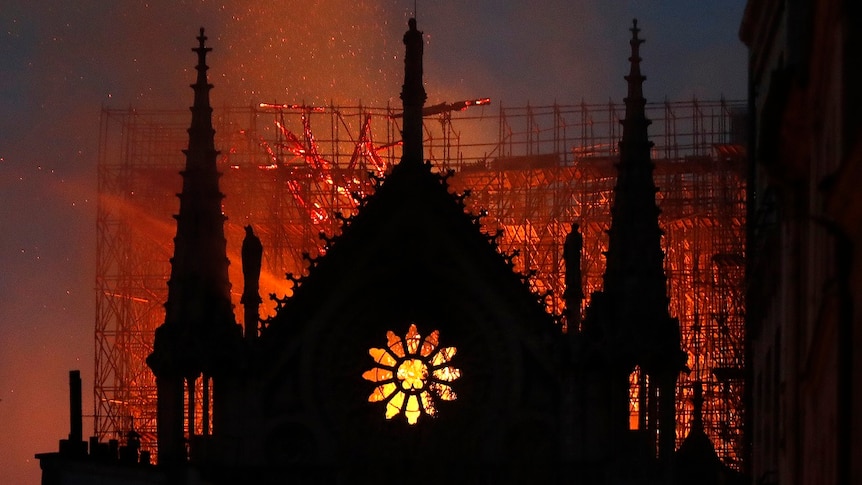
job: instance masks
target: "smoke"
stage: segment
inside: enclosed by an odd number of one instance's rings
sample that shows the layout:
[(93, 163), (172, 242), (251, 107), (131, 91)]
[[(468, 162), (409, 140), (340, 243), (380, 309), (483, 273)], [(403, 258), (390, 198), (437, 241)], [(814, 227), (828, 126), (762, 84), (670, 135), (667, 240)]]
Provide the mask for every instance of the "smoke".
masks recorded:
[[(252, 104), (262, 101), (283, 103), (397, 105), (402, 80), (403, 54), (402, 36), (415, 2), (400, 0), (213, 1), (207, 0), (80, 0), (73, 2), (3, 2), (0, 6), (0, 188), (0, 254), (2, 265), (0, 319), (0, 467), (9, 483), (36, 483), (39, 472), (32, 453), (56, 450), (56, 440), (67, 434), (67, 370), (82, 369), (85, 390), (93, 385), (93, 352), (96, 176), (100, 108), (172, 109), (190, 105), (195, 58), (191, 50), (202, 26), (214, 50), (208, 58), (214, 106)], [(739, 98), (745, 95), (745, 56), (735, 37), (744, 1), (663, 2), (546, 0), (515, 2), (473, 1), (418, 2), (418, 25), (426, 33), (425, 70), (429, 103), (486, 97), (496, 104), (601, 102), (623, 96), (631, 18), (638, 17), (647, 43), (642, 50), (649, 100), (699, 96)], [(85, 391), (84, 413), (94, 408)]]

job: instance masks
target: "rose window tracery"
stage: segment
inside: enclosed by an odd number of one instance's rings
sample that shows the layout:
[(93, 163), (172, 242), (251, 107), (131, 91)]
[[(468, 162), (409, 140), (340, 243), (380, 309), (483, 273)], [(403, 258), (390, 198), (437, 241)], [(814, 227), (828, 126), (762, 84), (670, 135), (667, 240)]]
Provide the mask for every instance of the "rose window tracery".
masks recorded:
[(369, 354), (374, 360), (376, 366), (362, 374), (363, 378), (377, 384), (367, 401), (385, 403), (385, 418), (390, 419), (402, 413), (410, 425), (416, 424), (421, 415), (436, 416), (436, 401), (453, 401), (458, 397), (449, 384), (460, 377), (460, 370), (449, 364), (456, 352), (456, 347), (439, 347), (439, 333), (436, 329), (423, 339), (417, 329), (415, 324), (411, 324), (407, 333), (403, 338), (391, 331), (387, 331), (387, 348), (369, 348)]

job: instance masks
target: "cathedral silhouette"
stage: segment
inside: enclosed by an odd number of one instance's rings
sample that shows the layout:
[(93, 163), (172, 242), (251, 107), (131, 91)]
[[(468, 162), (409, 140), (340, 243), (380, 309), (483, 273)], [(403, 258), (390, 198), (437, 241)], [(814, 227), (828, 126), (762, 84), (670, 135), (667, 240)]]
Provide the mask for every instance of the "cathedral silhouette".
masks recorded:
[[(603, 290), (594, 294), (581, 322), (581, 237), (575, 224), (565, 244), (567, 332), (563, 330), (523, 275), (513, 270), (512, 255), (504, 254), (462, 202), (469, 194), (455, 193), (423, 154), (423, 35), (412, 18), (403, 40), (406, 47), (403, 100), (403, 156), (361, 203), (356, 214), (343, 220), (340, 234), (328, 240), (323, 254), (308, 258), (307, 274), (292, 278), (292, 296), (277, 300), (276, 315), (260, 322), (258, 283), (263, 247), (249, 226), (242, 249), (244, 329), (236, 323), (231, 302), (224, 228), (209, 92), (206, 35), (200, 29), (192, 114), (164, 324), (157, 328), (153, 352), (146, 361), (156, 377), (158, 393), (158, 465), (134, 465), (137, 475), (101, 471), (107, 483), (552, 483), (636, 484), (741, 483), (743, 478), (720, 462), (699, 420), (701, 401), (697, 388), (692, 432), (676, 450), (675, 388), (679, 374), (687, 370), (678, 321), (670, 315), (649, 139), (639, 52), (642, 41), (633, 22), (627, 92)], [(66, 445), (66, 453), (42, 454), (43, 483), (61, 483), (73, 460), (86, 460), (79, 447)], [(632, 377), (636, 378), (638, 413), (634, 421), (629, 408)], [(80, 443), (79, 431), (68, 441)]]

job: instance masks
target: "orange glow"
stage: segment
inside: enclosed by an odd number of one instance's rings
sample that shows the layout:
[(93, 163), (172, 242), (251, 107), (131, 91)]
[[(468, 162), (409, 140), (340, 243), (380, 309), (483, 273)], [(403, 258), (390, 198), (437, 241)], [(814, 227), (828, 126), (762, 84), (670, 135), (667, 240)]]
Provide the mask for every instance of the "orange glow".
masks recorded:
[(487, 105), (491, 102), (490, 98), (483, 98), (472, 100), (464, 101), (463, 108), (460, 109), (463, 110), (471, 106), (476, 106)]
[[(581, 312), (588, 305), (593, 292), (600, 290), (615, 175), (619, 105), (530, 107), (533, 132), (518, 124), (528, 110), (508, 107), (499, 116), (476, 109), (452, 113), (451, 124), (425, 119), (427, 155), (436, 170), (456, 170), (448, 181), (451, 192), (473, 191), (464, 202), (471, 213), (488, 212), (481, 222), (485, 234), (501, 233), (496, 243), (502, 253), (521, 252), (512, 262), (515, 272), (537, 272), (528, 282), (537, 294), (553, 291), (544, 299), (550, 313), (562, 316), (564, 287), (563, 242), (574, 221), (579, 223), (583, 235)], [(342, 229), (341, 219), (357, 213), (357, 198), (375, 192), (367, 173), (383, 176), (401, 157), (399, 122), (391, 109), (328, 106), (322, 115), (301, 107), (286, 109), (275, 106), (266, 109), (230, 108), (216, 118), (226, 225), (232, 290), (238, 321), (243, 318), (239, 299), (242, 289), (240, 248), (246, 224), (252, 224), (265, 246), (261, 279), (262, 317), (274, 315), (276, 306), (267, 296), (290, 297), (293, 284), (283, 275), (305, 276), (309, 267), (304, 252), (316, 257), (329, 243), (317, 235), (336, 236)], [(144, 360), (151, 350), (153, 328), (163, 322), (169, 267), (181, 179), (181, 149), (187, 145), (188, 110), (178, 110), (176, 124), (160, 113), (110, 111), (105, 118), (112, 123), (104, 160), (100, 163), (99, 316), (97, 340), (98, 433), (104, 440), (113, 429), (129, 429), (132, 417), (146, 448), (153, 450), (155, 426), (155, 386)], [(677, 392), (678, 441), (688, 434), (691, 418), (691, 381), (704, 384), (704, 427), (725, 462), (734, 464), (741, 445), (742, 384), (733, 372), (744, 364), (742, 322), (745, 308), (742, 296), (745, 191), (742, 160), (721, 158), (706, 151), (695, 151), (685, 137), (657, 137), (655, 179), (658, 186), (671, 314), (680, 319), (682, 339), (692, 373), (681, 376)], [(392, 417), (403, 413), (408, 421), (434, 415), (441, 402), (454, 399), (460, 370), (450, 365), (456, 349), (441, 351), (439, 332), (391, 334), (394, 348), (382, 344), (372, 370), (364, 374), (372, 404)], [(505, 165), (509, 153), (515, 158), (527, 148), (538, 154), (551, 149), (521, 135), (555, 127), (570, 138), (558, 140), (562, 165), (545, 166), (526, 156), (518, 165)], [(697, 119), (699, 128), (685, 128), (695, 134), (710, 124), (699, 113), (728, 112), (718, 104), (698, 103), (694, 115), (689, 104), (662, 105), (649, 113), (656, 126), (665, 126), (670, 108), (676, 111), (677, 119)], [(408, 358), (422, 360), (428, 372), (423, 388), (402, 395), (397, 365)], [(127, 358), (131, 369), (122, 371), (125, 380), (116, 388), (108, 387), (116, 375), (113, 366)], [(638, 384), (633, 384), (631, 412), (640, 409)], [(141, 127), (178, 126), (176, 134)], [(113, 337), (113, 328), (123, 329), (123, 339)], [(571, 131), (572, 126), (583, 127), (580, 135)]]
[(428, 370), (426, 365), (421, 360), (415, 359), (408, 359), (403, 361), (399, 366), (396, 375), (401, 382), (402, 388), (406, 391), (423, 388), (428, 375)]
[(258, 105), (260, 109), (289, 110), (306, 110), (320, 113), (325, 112), (325, 108), (316, 106), (308, 106), (300, 104), (286, 104), (264, 103), (263, 102)]
[(415, 324), (411, 324), (406, 335), (403, 339), (390, 330), (386, 333), (387, 349), (373, 348), (369, 349), (369, 354), (377, 366), (361, 374), (364, 379), (378, 384), (368, 398), (369, 402), (386, 402), (385, 414), (386, 420), (403, 413), (409, 425), (416, 424), (423, 413), (432, 417), (436, 416), (434, 396), (443, 401), (453, 401), (458, 397), (448, 383), (460, 378), (460, 370), (448, 364), (457, 351), (455, 347), (438, 348), (439, 332), (435, 330), (423, 340)]
[(642, 393), (648, 385), (648, 376), (643, 374), (639, 366), (636, 366), (634, 370), (629, 377), (629, 429), (634, 430), (642, 429), (642, 421), (641, 412), (646, 396)]

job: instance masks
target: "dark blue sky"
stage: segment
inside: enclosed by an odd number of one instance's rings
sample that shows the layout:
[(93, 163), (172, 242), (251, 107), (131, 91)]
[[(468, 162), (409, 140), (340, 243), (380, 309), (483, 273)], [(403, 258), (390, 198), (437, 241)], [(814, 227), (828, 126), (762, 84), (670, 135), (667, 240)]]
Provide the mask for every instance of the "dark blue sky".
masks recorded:
[[(85, 412), (92, 411), (94, 307), (96, 187), (100, 108), (176, 108), (190, 105), (195, 57), (191, 52), (199, 26), (206, 26), (213, 52), (210, 58), (214, 105), (247, 105), (256, 101), (397, 104), (403, 66), (401, 37), (414, 4), (409, 0), (226, 1), (190, 0), (118, 0), (34, 1), (0, 0), (0, 269), (0, 467), (9, 483), (37, 483), (39, 472), (33, 453), (56, 450), (56, 441), (68, 433), (67, 371), (81, 368), (85, 387)], [(623, 98), (631, 21), (636, 16), (647, 43), (642, 48), (645, 94), (650, 101), (746, 97), (745, 51), (737, 36), (744, 0), (615, 0), (449, 1), (419, 2), (418, 23), (427, 36), (425, 72), (429, 103), (488, 96), (507, 105), (596, 102)]]

